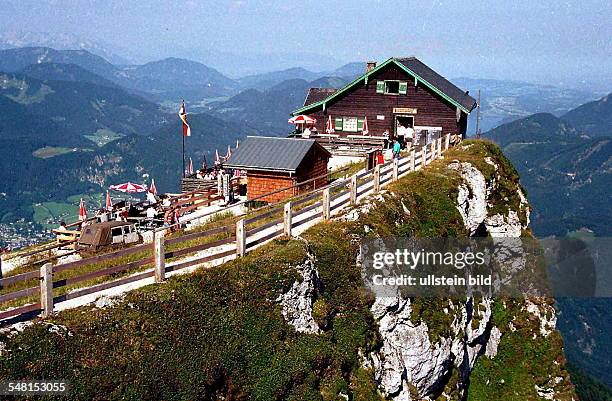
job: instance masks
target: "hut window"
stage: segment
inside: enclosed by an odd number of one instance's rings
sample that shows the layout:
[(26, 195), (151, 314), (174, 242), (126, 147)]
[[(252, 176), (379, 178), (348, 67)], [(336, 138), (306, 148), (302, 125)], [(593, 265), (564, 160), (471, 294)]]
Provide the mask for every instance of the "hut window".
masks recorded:
[(343, 130), (347, 132), (357, 132), (358, 130), (358, 124), (357, 117), (344, 117), (343, 120)]
[(399, 94), (399, 90), (400, 82), (398, 81), (385, 81), (385, 94)]
[(406, 81), (390, 80), (384, 81), (377, 81), (376, 92), (378, 93), (391, 94), (395, 95), (400, 94), (406, 94), (407, 92), (408, 83)]

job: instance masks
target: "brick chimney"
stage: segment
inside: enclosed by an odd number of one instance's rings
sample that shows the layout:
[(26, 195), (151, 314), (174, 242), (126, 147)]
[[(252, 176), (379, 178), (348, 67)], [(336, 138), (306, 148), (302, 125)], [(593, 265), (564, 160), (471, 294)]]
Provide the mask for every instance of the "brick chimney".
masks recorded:
[(366, 64), (366, 72), (370, 72), (372, 70), (376, 67), (377, 63), (376, 61), (368, 61)]

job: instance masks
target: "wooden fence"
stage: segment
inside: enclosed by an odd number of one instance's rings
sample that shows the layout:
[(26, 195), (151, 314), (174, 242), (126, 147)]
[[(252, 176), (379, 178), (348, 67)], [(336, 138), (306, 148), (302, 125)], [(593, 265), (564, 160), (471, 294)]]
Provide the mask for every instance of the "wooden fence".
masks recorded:
[[(251, 250), (277, 237), (290, 236), (320, 221), (327, 220), (347, 206), (357, 204), (360, 198), (376, 193), (383, 187), (410, 172), (419, 170), (440, 156), (449, 146), (449, 134), (416, 151), (412, 151), (408, 156), (376, 166), (373, 170), (360, 172), (344, 179), (339, 179), (324, 187), (291, 199), (285, 203), (262, 208), (256, 216), (242, 218), (230, 224), (176, 236), (168, 235), (167, 228), (155, 230), (153, 244), (144, 244), (108, 253), (91, 256), (77, 261), (56, 265), (45, 263), (40, 269), (14, 275), (0, 279), (0, 290), (18, 287), (14, 292), (0, 292), (0, 304), (13, 303), (20, 300), (26, 303), (0, 312), (0, 326), (19, 320), (26, 320), (39, 316), (46, 317), (53, 313), (55, 306), (69, 300), (96, 293), (125, 284), (141, 282), (153, 276), (155, 282), (164, 282), (168, 273), (209, 263), (218, 264), (230, 259), (243, 256)], [(109, 277), (112, 281), (98, 282)], [(74, 286), (80, 283), (87, 285), (83, 287)]]

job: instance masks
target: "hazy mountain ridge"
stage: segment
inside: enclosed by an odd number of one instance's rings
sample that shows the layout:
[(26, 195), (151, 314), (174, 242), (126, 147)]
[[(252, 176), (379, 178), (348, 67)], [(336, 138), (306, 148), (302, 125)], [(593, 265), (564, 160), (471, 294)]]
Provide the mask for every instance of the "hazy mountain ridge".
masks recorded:
[[(611, 235), (612, 213), (609, 207), (609, 189), (612, 184), (612, 174), (610, 168), (612, 152), (612, 131), (606, 136), (591, 138), (583, 131), (575, 128), (566, 120), (547, 113), (540, 113), (498, 127), (486, 133), (485, 137), (491, 139), (500, 145), (519, 171), (523, 183), (529, 192), (531, 201), (534, 207), (533, 228), (538, 235), (563, 235), (567, 232), (585, 227), (590, 229), (602, 236)], [(598, 118), (596, 113), (591, 118)]]
[[(612, 130), (606, 125), (611, 116), (608, 96), (593, 102), (587, 103), (565, 114), (560, 118), (548, 113), (536, 114), (498, 127), (486, 133), (486, 137), (498, 143), (520, 173), (522, 185), (526, 188), (533, 209), (532, 226), (537, 236), (557, 235), (562, 236), (571, 231), (587, 227), (598, 236), (604, 237), (612, 235), (612, 210), (610, 206), (610, 189), (612, 185)], [(559, 315), (558, 326), (565, 339), (566, 354), (572, 363), (612, 388), (612, 365), (609, 357), (609, 350), (611, 345), (609, 333), (612, 321), (609, 311), (611, 299), (576, 299), (566, 298), (558, 301)], [(589, 398), (611, 393), (609, 390), (602, 389), (580, 376), (578, 394), (584, 393), (581, 399), (596, 400), (609, 398)]]
[[(550, 113), (556, 116), (560, 116), (588, 101), (597, 99), (598, 95), (588, 91), (516, 81), (487, 79), (455, 78), (450, 80), (459, 87), (470, 92), (474, 98), (478, 98), (478, 90), (481, 89), (481, 129), (483, 133), (499, 125), (523, 118), (535, 113)], [(476, 126), (476, 110), (469, 116), (469, 132), (475, 132)]]
[(28, 66), (45, 63), (74, 64), (122, 87), (126, 90), (144, 92), (154, 100), (159, 101), (180, 101), (181, 96), (195, 100), (218, 96), (230, 95), (236, 93), (237, 83), (216, 70), (201, 63), (189, 60), (174, 58), (169, 58), (141, 65), (135, 65), (119, 67), (112, 64), (100, 57), (83, 50), (66, 50), (60, 51), (48, 48), (38, 47), (0, 50), (0, 71), (9, 72), (15, 72), (32, 67)]
[(602, 98), (582, 105), (570, 111), (562, 116), (563, 119), (573, 124), (578, 129), (591, 136), (612, 136), (612, 102), (611, 95), (609, 94)]
[(119, 87), (117, 84), (75, 64), (68, 64), (48, 62), (37, 64), (31, 64), (16, 72), (43, 81), (60, 81), (83, 82), (91, 83), (96, 85), (112, 87)]
[(18, 31), (9, 31), (0, 33), (0, 49), (18, 48), (27, 47), (47, 47), (59, 50), (84, 50), (97, 55), (114, 64), (130, 64), (129, 60), (119, 55), (107, 45), (71, 34), (62, 33), (36, 32), (20, 30)]
[(41, 81), (19, 73), (5, 74), (0, 73), (0, 94), (14, 101), (23, 105), (30, 114), (43, 115), (57, 122), (63, 127), (67, 127), (82, 135), (91, 135), (100, 129), (109, 129), (120, 134), (134, 133), (143, 135), (147, 135), (152, 131), (160, 127), (166, 119), (158, 105), (131, 94), (121, 88), (104, 86), (78, 81)]
[(235, 121), (245, 124), (258, 133), (264, 135), (274, 135), (283, 136), (291, 132), (293, 127), (287, 123), (291, 111), (303, 105), (305, 95), (310, 87), (338, 87), (347, 83), (343, 79), (334, 77), (324, 77), (311, 82), (301, 79), (292, 79), (283, 81), (263, 91), (252, 89), (245, 90), (225, 101), (213, 102), (207, 105), (209, 111), (228, 121)]

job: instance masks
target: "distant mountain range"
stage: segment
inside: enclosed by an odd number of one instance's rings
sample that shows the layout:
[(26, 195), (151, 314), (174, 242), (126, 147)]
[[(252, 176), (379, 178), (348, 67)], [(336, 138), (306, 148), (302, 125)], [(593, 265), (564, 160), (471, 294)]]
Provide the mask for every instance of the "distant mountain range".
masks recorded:
[(249, 89), (245, 90), (225, 101), (213, 102), (206, 105), (207, 109), (212, 113), (227, 121), (239, 122), (249, 127), (256, 133), (263, 135), (283, 136), (288, 134), (292, 128), (287, 122), (290, 112), (303, 105), (305, 95), (310, 87), (331, 87), (336, 88), (345, 85), (347, 81), (341, 78), (326, 77), (310, 82), (303, 79), (291, 79), (283, 81), (265, 90)]
[[(529, 198), (534, 207), (533, 227), (538, 235), (564, 235), (568, 232), (582, 228), (589, 228), (602, 237), (612, 235), (612, 210), (609, 206), (611, 200), (612, 174), (610, 167), (612, 152), (612, 129), (601, 122), (610, 119), (609, 95), (599, 100), (590, 102), (559, 117), (546, 113), (537, 114), (502, 125), (486, 133), (485, 137), (489, 138), (500, 144), (507, 155), (519, 171), (522, 181), (529, 193)], [(600, 112), (607, 107), (607, 118)]]
[(328, 77), (335, 77), (346, 83), (351, 81), (365, 72), (365, 63), (348, 63), (334, 70), (322, 72), (314, 72), (300, 67), (247, 76), (237, 80), (241, 88), (248, 88), (261, 90), (265, 90), (279, 84), (284, 81), (299, 79), (307, 81), (314, 81)]
[[(459, 87), (470, 92), (473, 97), (477, 98), (479, 88), (481, 92), (481, 132), (485, 132), (502, 124), (516, 120), (537, 113), (549, 113), (559, 116), (588, 101), (598, 99), (598, 94), (586, 91), (514, 81), (483, 79), (458, 78), (451, 80)], [(476, 109), (470, 114), (468, 132), (476, 132)]]
[(152, 100), (161, 102), (166, 101), (179, 102), (181, 98), (197, 100), (213, 97), (232, 95), (237, 92), (238, 84), (217, 71), (200, 63), (184, 59), (170, 58), (141, 65), (123, 66), (119, 67), (112, 64), (102, 58), (84, 50), (65, 50), (61, 51), (42, 47), (8, 49), (0, 51), (0, 71), (9, 72), (17, 72), (35, 65), (46, 63), (67, 64), (73, 64), (99, 76), (104, 79), (135, 93), (147, 96)]
[[(612, 109), (609, 95), (595, 101), (586, 103), (558, 117), (548, 113), (535, 114), (500, 126), (486, 133), (485, 137), (498, 143), (520, 173), (521, 180), (533, 208), (532, 227), (537, 236), (563, 236), (581, 229), (591, 230), (596, 236), (605, 237), (612, 235), (612, 211), (611, 204), (612, 172)], [(566, 354), (573, 364), (612, 388), (612, 364), (609, 354), (612, 343), (609, 334), (612, 327), (612, 316), (609, 312), (611, 304), (610, 299), (584, 298), (561, 298), (557, 304), (560, 311), (558, 325), (565, 339)]]
[(35, 32), (24, 30), (13, 30), (11, 31), (0, 32), (0, 49), (4, 49), (30, 47), (45, 47), (60, 50), (84, 50), (101, 57), (116, 65), (125, 65), (133, 63), (122, 56), (118, 55), (116, 51), (111, 50), (111, 46), (94, 41), (72, 34), (63, 33)]

